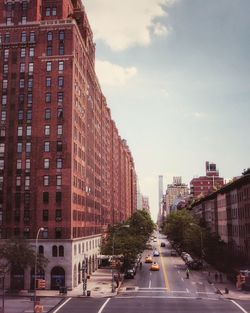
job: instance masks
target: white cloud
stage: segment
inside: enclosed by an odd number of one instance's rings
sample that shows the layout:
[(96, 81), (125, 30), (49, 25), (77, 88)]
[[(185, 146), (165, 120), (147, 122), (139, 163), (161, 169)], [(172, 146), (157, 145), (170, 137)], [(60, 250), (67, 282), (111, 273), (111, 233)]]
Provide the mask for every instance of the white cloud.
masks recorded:
[(195, 118), (201, 118), (205, 117), (205, 113), (201, 112), (194, 112), (193, 115)]
[(166, 16), (167, 12), (164, 10), (164, 6), (174, 3), (177, 0), (125, 0), (85, 0), (84, 3), (94, 35), (95, 40), (101, 40), (113, 50), (116, 51), (121, 51), (136, 45), (150, 45), (152, 35), (159, 36), (165, 35), (168, 31), (167, 27), (157, 20), (157, 18)]
[(103, 61), (97, 60), (96, 63), (96, 69), (97, 75), (102, 85), (115, 86), (121, 86), (125, 85), (128, 81), (129, 80), (137, 74), (137, 69), (134, 67), (124, 67), (114, 64), (111, 63), (107, 61)]

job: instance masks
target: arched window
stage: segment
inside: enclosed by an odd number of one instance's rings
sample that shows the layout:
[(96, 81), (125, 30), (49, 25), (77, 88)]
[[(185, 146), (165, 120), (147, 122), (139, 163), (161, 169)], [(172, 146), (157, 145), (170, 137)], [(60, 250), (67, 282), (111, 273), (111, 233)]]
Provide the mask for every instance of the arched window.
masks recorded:
[(58, 253), (57, 250), (57, 246), (54, 245), (52, 248), (52, 255), (53, 257), (57, 257)]
[(39, 254), (42, 255), (44, 254), (44, 247), (41, 245), (40, 244), (38, 251)]
[(60, 245), (59, 248), (59, 257), (63, 257), (64, 255), (64, 246)]

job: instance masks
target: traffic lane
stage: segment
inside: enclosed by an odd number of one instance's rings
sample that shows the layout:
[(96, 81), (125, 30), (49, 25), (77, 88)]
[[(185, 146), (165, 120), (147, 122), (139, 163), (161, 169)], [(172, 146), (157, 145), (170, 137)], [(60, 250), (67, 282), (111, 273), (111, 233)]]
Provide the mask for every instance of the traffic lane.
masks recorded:
[(250, 300), (234, 300), (235, 302), (239, 304), (242, 308), (246, 310), (246, 312), (250, 312)]
[(151, 313), (155, 312), (160, 313), (169, 313), (167, 312), (176, 313), (219, 313), (237, 313), (242, 312), (235, 304), (230, 301), (218, 300), (196, 299), (167, 298), (154, 297), (152, 298), (145, 296), (144, 297), (130, 298), (115, 298), (111, 299), (103, 309), (102, 313), (112, 313), (116, 312), (123, 313)]
[(88, 298), (85, 297), (81, 298), (72, 298), (60, 308), (57, 312), (58, 313), (70, 313), (68, 312), (75, 313), (80, 313), (84, 312), (91, 313), (98, 313), (98, 312), (107, 299), (103, 298)]
[(150, 277), (150, 281), (149, 288), (166, 288), (166, 284), (164, 276), (163, 271), (162, 265), (160, 261), (160, 260), (159, 256), (156, 260), (156, 258), (154, 259), (160, 266), (160, 270), (158, 271), (151, 271), (149, 266)]

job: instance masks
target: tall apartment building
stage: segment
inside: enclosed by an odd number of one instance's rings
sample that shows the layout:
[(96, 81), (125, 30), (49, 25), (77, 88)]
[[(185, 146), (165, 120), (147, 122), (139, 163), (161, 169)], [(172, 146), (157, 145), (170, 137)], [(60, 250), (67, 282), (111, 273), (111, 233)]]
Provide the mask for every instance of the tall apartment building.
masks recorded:
[(206, 166), (206, 175), (204, 176), (196, 177), (191, 180), (190, 185), (190, 192), (192, 196), (197, 197), (201, 195), (206, 195), (212, 192), (216, 189), (221, 188), (224, 184), (224, 180), (223, 178), (219, 176), (219, 172), (216, 168), (216, 164), (206, 161), (205, 168)]
[(166, 215), (170, 213), (172, 205), (174, 204), (174, 202), (177, 198), (181, 199), (188, 195), (188, 187), (187, 185), (182, 183), (182, 177), (178, 176), (177, 177), (173, 177), (173, 182), (172, 184), (168, 184), (165, 197), (166, 213)]
[[(48, 268), (40, 270), (39, 277), (46, 279), (46, 289), (55, 289), (65, 285), (70, 289), (76, 287), (81, 281), (81, 269), (86, 263), (89, 274), (97, 268), (97, 259), (102, 232), (110, 225), (126, 220), (136, 208), (136, 178), (133, 158), (126, 142), (120, 138), (119, 134), (99, 85), (95, 70), (95, 47), (91, 30), (84, 7), (81, 0), (0, 0), (0, 99), (1, 103), (0, 128), (0, 238), (4, 240), (12, 236), (22, 236), (34, 243), (39, 227), (45, 228), (39, 239), (39, 252), (49, 259)], [(9, 283), (12, 288), (31, 289), (34, 285), (34, 270), (14, 269), (11, 274)]]

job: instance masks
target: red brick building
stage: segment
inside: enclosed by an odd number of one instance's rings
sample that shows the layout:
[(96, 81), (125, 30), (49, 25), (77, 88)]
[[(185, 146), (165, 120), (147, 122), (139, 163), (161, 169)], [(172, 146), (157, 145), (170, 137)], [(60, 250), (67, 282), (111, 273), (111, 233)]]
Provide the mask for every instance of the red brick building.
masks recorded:
[[(1, 103), (0, 148), (0, 238), (4, 239), (14, 235), (24, 237), (33, 241), (40, 226), (45, 228), (39, 239), (39, 252), (44, 254), (50, 261), (46, 271), (41, 271), (40, 276), (46, 279), (46, 288), (56, 289), (59, 285), (66, 285), (70, 288), (76, 287), (81, 281), (80, 268), (87, 261), (89, 273), (97, 268), (97, 256), (102, 232), (109, 225), (126, 220), (136, 208), (136, 176), (132, 155), (125, 141), (121, 139), (99, 85), (95, 72), (95, 49), (92, 32), (81, 0), (0, 0), (0, 99)], [(12, 273), (10, 284), (14, 287), (30, 289), (34, 283), (33, 270), (27, 273)], [(14, 279), (15, 275), (21, 278), (18, 282)]]
[(219, 177), (219, 172), (216, 168), (216, 164), (214, 163), (210, 163), (207, 161), (205, 165), (206, 165), (206, 175), (195, 178), (192, 179), (190, 183), (190, 194), (195, 197), (197, 197), (201, 195), (206, 195), (223, 186), (224, 184), (224, 179), (221, 177)]

